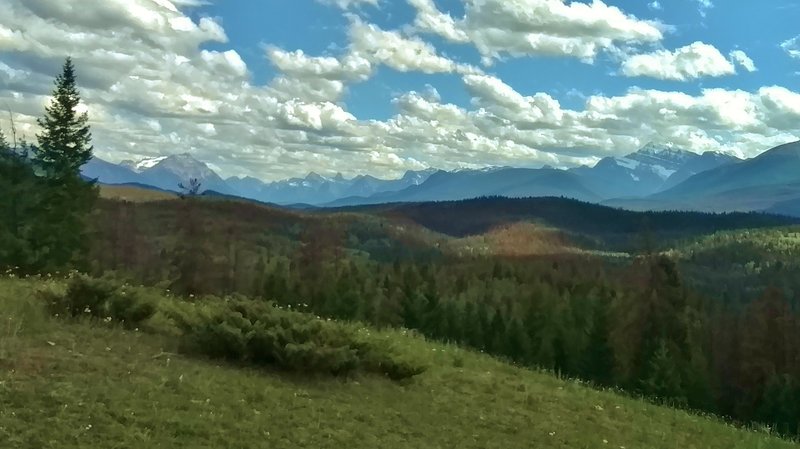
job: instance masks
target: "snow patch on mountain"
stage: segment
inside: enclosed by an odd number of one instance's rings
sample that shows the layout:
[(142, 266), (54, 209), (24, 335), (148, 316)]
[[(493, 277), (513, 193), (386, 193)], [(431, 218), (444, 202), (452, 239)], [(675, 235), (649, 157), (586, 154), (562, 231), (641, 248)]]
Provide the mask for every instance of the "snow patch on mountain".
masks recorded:
[(168, 156), (162, 156), (158, 157), (146, 158), (134, 161), (127, 160), (120, 163), (120, 165), (129, 168), (135, 172), (140, 173), (155, 166), (164, 160), (168, 158)]

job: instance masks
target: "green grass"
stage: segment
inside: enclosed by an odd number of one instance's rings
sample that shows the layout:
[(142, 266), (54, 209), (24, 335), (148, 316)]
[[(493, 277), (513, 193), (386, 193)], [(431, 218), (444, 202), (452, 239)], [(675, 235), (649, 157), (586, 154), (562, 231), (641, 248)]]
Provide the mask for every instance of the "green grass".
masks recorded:
[(609, 392), (596, 391), (578, 383), (514, 367), (491, 358), (395, 332), (378, 336), (397, 338), (404, 348), (430, 365), (428, 371), (408, 382), (396, 383), (379, 376), (364, 375), (351, 380), (293, 375), (209, 362), (177, 355), (172, 337), (140, 331), (126, 331), (105, 323), (73, 322), (45, 317), (32, 292), (37, 288), (60, 288), (56, 282), (0, 280), (0, 319), (11, 324), (0, 337), (5, 351), (0, 359), (0, 448), (19, 448), (471, 448), (792, 448), (798, 446), (763, 433), (743, 431), (714, 419), (654, 405)]

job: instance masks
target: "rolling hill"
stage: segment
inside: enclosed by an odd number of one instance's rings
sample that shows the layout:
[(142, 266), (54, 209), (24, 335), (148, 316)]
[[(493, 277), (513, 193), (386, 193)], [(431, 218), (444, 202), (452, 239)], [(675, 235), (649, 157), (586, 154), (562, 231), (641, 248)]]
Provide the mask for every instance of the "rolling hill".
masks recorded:
[(711, 214), (692, 212), (659, 212), (653, 211), (637, 212), (563, 198), (514, 198), (493, 197), (458, 201), (390, 204), (344, 208), (339, 210), (375, 213), (397, 220), (407, 220), (437, 232), (458, 237), (482, 234), (500, 226), (521, 222), (534, 222), (582, 237), (583, 248), (622, 251), (632, 250), (642, 243), (639, 239), (650, 236), (659, 246), (669, 245), (670, 240), (714, 232), (721, 230), (780, 226), (800, 223), (800, 219), (775, 215), (755, 213), (739, 213)]

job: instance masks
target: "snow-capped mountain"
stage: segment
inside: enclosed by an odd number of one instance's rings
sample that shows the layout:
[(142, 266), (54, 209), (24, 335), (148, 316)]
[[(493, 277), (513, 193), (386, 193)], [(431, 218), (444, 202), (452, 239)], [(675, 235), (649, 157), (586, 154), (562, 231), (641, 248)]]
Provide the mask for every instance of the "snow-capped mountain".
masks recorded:
[(123, 161), (118, 165), (128, 168), (136, 173), (140, 173), (148, 169), (153, 167), (162, 161), (168, 158), (168, 156), (159, 156), (161, 157), (145, 158), (138, 161), (133, 161), (129, 160)]
[(119, 164), (112, 164), (95, 157), (82, 168), (83, 175), (107, 184), (125, 184), (134, 183), (148, 185), (164, 190), (175, 191), (180, 191), (179, 184), (187, 184), (190, 179), (198, 179), (201, 184), (201, 191), (211, 190), (227, 194), (234, 193), (224, 180), (205, 164), (187, 153), (144, 159), (136, 161), (124, 161)]
[(230, 194), (234, 193), (221, 177), (204, 163), (196, 159), (190, 153), (183, 153), (169, 156), (164, 158), (148, 159), (135, 164), (138, 169), (144, 183), (163, 189), (172, 190), (178, 190), (180, 184), (187, 184), (190, 179), (197, 179), (201, 183), (201, 191), (211, 190), (221, 193)]
[[(606, 198), (645, 196), (661, 191), (669, 185), (668, 180), (677, 173), (699, 173), (706, 164), (711, 168), (717, 166), (713, 162), (697, 164), (696, 161), (701, 158), (699, 154), (678, 148), (670, 144), (661, 144), (649, 143), (637, 151), (622, 157), (608, 157), (601, 160), (593, 167), (580, 167), (572, 170), (581, 176), (585, 185), (601, 197)], [(720, 157), (716, 162), (722, 164), (733, 162), (736, 159)]]
[(400, 190), (411, 185), (416, 185), (422, 183), (432, 174), (433, 170), (409, 171), (401, 178), (396, 180), (389, 180), (379, 179), (369, 175), (360, 175), (348, 180), (339, 173), (333, 177), (327, 177), (311, 171), (305, 178), (295, 178), (269, 183), (265, 183), (249, 178), (229, 178), (228, 182), (240, 196), (281, 204), (309, 204), (316, 205), (325, 204), (341, 198), (355, 196), (368, 196), (383, 192)]
[(654, 173), (665, 180), (689, 162), (700, 156), (696, 153), (680, 149), (671, 144), (666, 144), (660, 145), (653, 143), (648, 143), (638, 151), (620, 159), (633, 162), (637, 164), (637, 168), (641, 166)]
[(463, 169), (446, 172), (432, 169), (406, 172), (400, 179), (387, 180), (368, 175), (361, 175), (348, 179), (341, 174), (326, 176), (313, 171), (305, 176), (267, 183), (253, 177), (232, 177), (224, 180), (206, 164), (186, 153), (111, 164), (95, 158), (83, 168), (84, 175), (109, 184), (132, 183), (144, 184), (167, 190), (178, 191), (178, 185), (194, 178), (200, 180), (202, 189), (277, 204), (343, 205), (393, 201), (410, 201), (446, 199), (488, 195), (530, 196), (543, 195), (566, 196), (592, 201), (619, 198), (645, 197), (675, 186), (699, 173), (737, 162), (736, 158), (718, 153), (698, 154), (669, 145), (648, 144), (639, 150), (623, 157), (605, 157), (594, 166), (560, 170), (547, 167), (539, 169), (518, 169), (507, 167), (490, 167), (475, 170)]

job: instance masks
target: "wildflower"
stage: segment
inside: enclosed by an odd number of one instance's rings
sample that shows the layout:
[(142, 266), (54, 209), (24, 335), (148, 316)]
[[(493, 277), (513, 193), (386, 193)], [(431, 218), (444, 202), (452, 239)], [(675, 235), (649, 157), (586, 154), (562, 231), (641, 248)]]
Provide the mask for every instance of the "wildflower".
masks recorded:
[(86, 308), (85, 306), (84, 313), (90, 314), (88, 313), (91, 313), (91, 309), (87, 306)]
[(604, 439), (602, 440), (603, 444), (608, 444), (608, 440)]
[(552, 431), (554, 432), (549, 432), (549, 436), (555, 436), (556, 432)]

